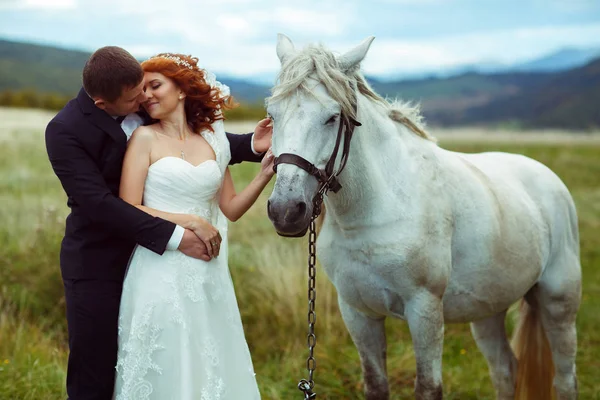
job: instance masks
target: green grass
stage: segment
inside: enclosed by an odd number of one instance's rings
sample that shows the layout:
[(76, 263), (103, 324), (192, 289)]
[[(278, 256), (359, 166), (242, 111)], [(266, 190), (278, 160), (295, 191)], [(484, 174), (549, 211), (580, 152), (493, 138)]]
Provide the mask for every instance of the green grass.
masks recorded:
[[(65, 196), (47, 161), (43, 141), (44, 118), (34, 113), (3, 111), (0, 120), (0, 301), (0, 399), (63, 399), (67, 354), (64, 302), (58, 262), (58, 253), (67, 212)], [(265, 214), (265, 206), (270, 186), (256, 204), (240, 222), (229, 225), (230, 265), (263, 399), (281, 399), (300, 398), (301, 394), (296, 388), (298, 380), (306, 377), (306, 239), (282, 239), (275, 234)], [(477, 143), (441, 141), (441, 145), (450, 149), (469, 152), (495, 150), (521, 153), (541, 161), (558, 173), (571, 190), (577, 204), (580, 222), (583, 276), (583, 302), (578, 317), (579, 348), (577, 366), (581, 399), (600, 399), (600, 345), (600, 236), (600, 146), (567, 144)], [(362, 399), (362, 380), (357, 353), (339, 315), (335, 291), (323, 273), (319, 272), (317, 305), (316, 390), (319, 399)], [(443, 365), (445, 399), (494, 399), (486, 364), (465, 324), (446, 326)], [(388, 320), (388, 369), (393, 399), (412, 399), (415, 368), (413, 351), (407, 324), (401, 321)], [(240, 189), (257, 171), (258, 165), (244, 165), (232, 168), (236, 185)], [(16, 123), (24, 118), (32, 122), (22, 126)]]

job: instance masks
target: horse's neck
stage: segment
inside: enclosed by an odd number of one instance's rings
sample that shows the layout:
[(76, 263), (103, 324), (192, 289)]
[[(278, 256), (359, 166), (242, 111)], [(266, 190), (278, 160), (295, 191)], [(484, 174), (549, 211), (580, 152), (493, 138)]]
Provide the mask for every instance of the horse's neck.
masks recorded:
[(347, 165), (339, 178), (342, 188), (338, 193), (329, 193), (325, 200), (328, 211), (337, 224), (349, 227), (360, 225), (370, 218), (377, 218), (377, 213), (385, 214), (391, 210), (400, 212), (412, 203), (418, 200), (419, 193), (416, 189), (423, 161), (433, 149), (405, 127), (401, 127), (382, 112), (380, 108), (363, 97), (359, 97), (358, 120), (362, 123), (362, 127), (357, 127), (354, 133)]

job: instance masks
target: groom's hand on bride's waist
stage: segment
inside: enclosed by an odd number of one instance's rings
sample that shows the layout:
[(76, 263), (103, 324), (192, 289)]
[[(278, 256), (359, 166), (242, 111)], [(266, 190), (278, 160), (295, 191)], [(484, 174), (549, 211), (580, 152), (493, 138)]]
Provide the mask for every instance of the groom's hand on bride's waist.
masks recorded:
[(193, 231), (185, 228), (185, 232), (178, 248), (180, 251), (188, 256), (206, 261), (212, 260), (208, 253), (207, 247), (203, 241), (196, 236)]

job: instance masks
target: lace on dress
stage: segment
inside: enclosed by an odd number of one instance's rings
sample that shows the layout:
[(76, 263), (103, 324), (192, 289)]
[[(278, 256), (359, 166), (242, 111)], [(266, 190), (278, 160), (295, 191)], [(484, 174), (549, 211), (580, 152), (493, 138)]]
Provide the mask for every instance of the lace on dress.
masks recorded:
[(137, 247), (132, 256), (124, 284), (119, 319), (119, 347), (114, 398), (118, 400), (240, 400), (256, 400), (260, 397), (227, 262), (227, 221), (218, 204), (223, 180), (230, 157), (229, 145), (221, 120), (213, 124), (214, 132), (201, 132), (215, 152), (216, 160), (196, 167), (176, 157), (168, 159), (148, 172), (143, 202), (151, 207), (171, 212), (193, 213), (206, 218), (221, 232), (223, 239), (220, 256), (208, 262), (191, 258), (178, 251), (167, 251), (161, 256), (141, 246)]

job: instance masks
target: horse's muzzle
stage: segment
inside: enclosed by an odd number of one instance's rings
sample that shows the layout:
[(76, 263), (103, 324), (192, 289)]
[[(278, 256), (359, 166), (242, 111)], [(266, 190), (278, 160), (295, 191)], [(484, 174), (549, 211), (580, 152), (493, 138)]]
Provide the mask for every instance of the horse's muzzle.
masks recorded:
[(267, 206), (268, 216), (273, 224), (276, 231), (280, 236), (289, 237), (300, 237), (305, 235), (309, 226), (310, 218), (312, 211), (304, 201), (284, 200), (269, 199)]

